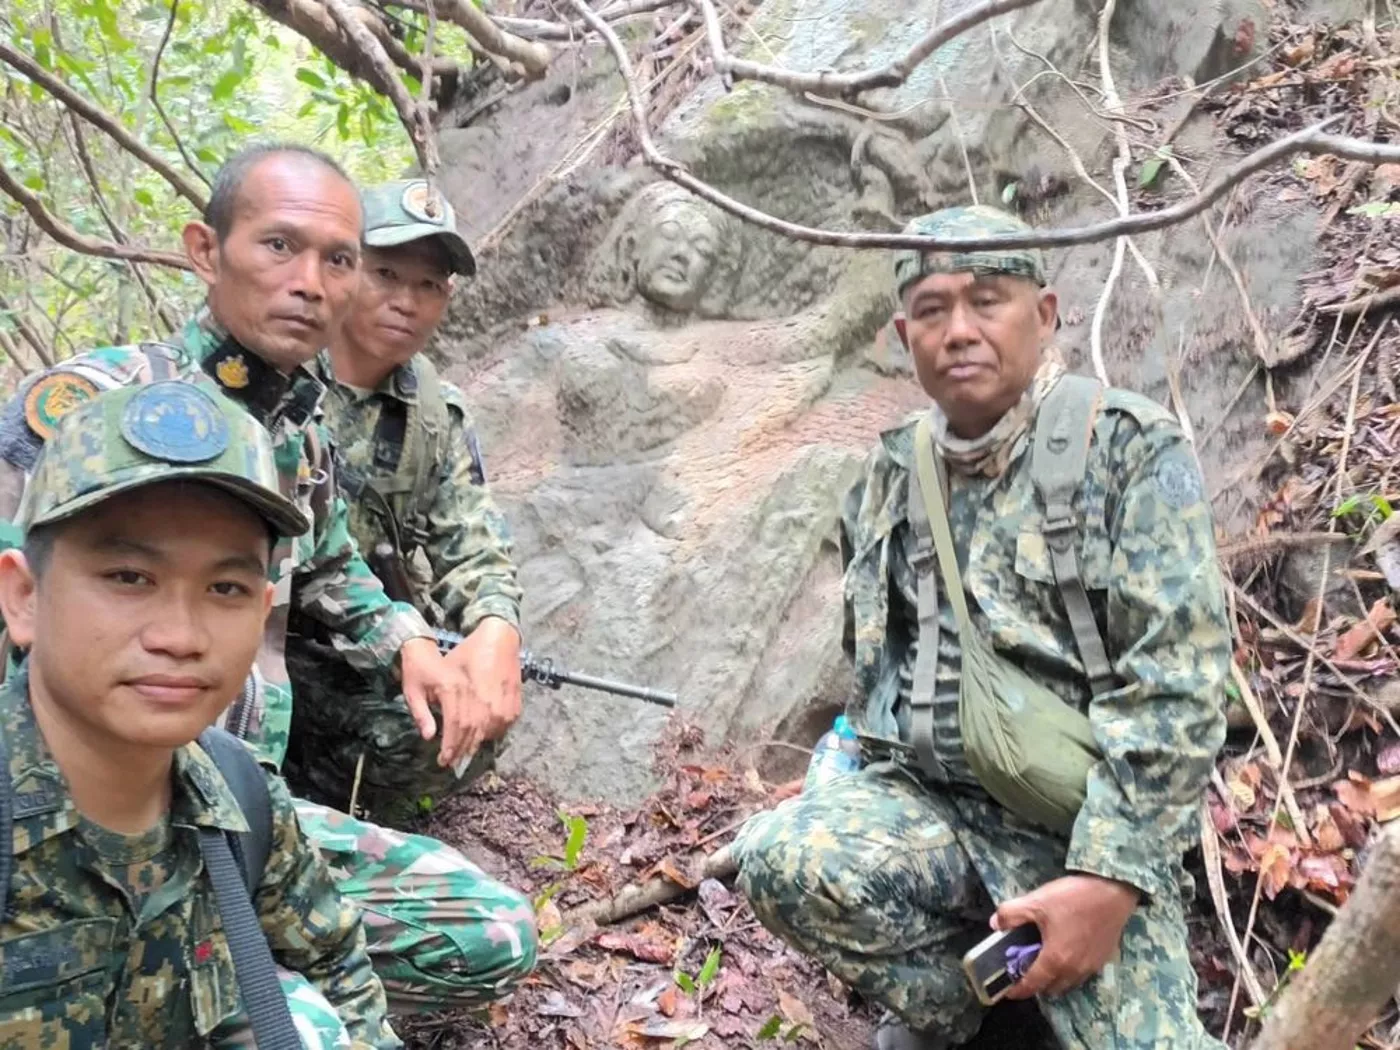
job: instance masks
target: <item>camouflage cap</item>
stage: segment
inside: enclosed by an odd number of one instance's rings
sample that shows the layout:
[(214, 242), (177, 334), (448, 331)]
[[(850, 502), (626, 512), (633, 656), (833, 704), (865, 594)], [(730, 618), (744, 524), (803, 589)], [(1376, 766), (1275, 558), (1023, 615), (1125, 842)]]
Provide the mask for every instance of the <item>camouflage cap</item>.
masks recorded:
[[(1046, 284), (1043, 254), (1037, 249), (1007, 249), (996, 251), (963, 252), (902, 250), (896, 254), (894, 265), (896, 294), (901, 296), (910, 284), (930, 274), (968, 272), (983, 275), (1002, 274), (1026, 278), (1041, 286)], [(993, 207), (980, 205), (948, 208), (913, 219), (904, 229), (904, 233), (948, 237), (965, 237), (1032, 233), (1033, 229), (1018, 217)]]
[(165, 381), (103, 392), (58, 419), (28, 482), (16, 520), (24, 530), (65, 519), (118, 494), (173, 479), (198, 480), (220, 488), (249, 505), (279, 536), (297, 536), (310, 529), (310, 522), (297, 506), (281, 494), (270, 438), (262, 426), (237, 404), (217, 393), (184, 381)]
[(469, 276), (475, 273), (474, 257), (466, 241), (457, 230), (455, 211), (444, 195), (424, 179), (392, 181), (362, 191), (362, 203), (364, 214), (363, 244), (372, 247), (393, 247), (428, 237), (437, 237), (447, 252), (454, 272)]

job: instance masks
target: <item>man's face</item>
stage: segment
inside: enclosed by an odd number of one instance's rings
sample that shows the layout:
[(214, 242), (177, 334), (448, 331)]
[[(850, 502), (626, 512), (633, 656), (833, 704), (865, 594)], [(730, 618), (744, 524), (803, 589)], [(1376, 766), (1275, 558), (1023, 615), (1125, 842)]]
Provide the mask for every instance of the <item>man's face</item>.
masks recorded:
[(453, 279), (446, 254), (435, 238), (426, 238), (393, 248), (365, 248), (361, 279), (346, 317), (341, 324), (339, 339), (351, 350), (387, 364), (400, 365), (422, 351), (441, 320), (449, 298)]
[(197, 271), (209, 286), (208, 299), (214, 316), (240, 342), (282, 372), (289, 372), (307, 361), (328, 344), (331, 331), (348, 307), (357, 281), (361, 216), (359, 199), (353, 187), (331, 169), (298, 154), (273, 154), (256, 165), (247, 175), (239, 194), (232, 227), (220, 245), (207, 225), (193, 224), (186, 230), (186, 243)]
[(176, 748), (194, 739), (233, 699), (247, 677), (260, 642), (273, 591), (267, 579), (270, 539), (263, 521), (240, 502), (214, 488), (196, 483), (168, 482), (113, 498), (59, 526), (48, 562), (36, 579), (17, 550), (0, 555), (0, 601), (15, 643), (30, 647), (31, 695), (41, 721), (116, 747)]
[(1035, 377), (1042, 350), (1053, 334), (1057, 307), (1056, 295), (1023, 278), (958, 273), (929, 275), (912, 285), (904, 294), (905, 317), (895, 322), (912, 357), (922, 388), (941, 406), (957, 436), (974, 439), (989, 430), (1019, 399)]
[(644, 234), (638, 248), (637, 270), (639, 291), (648, 299), (671, 310), (684, 313), (694, 309), (705, 292), (717, 249), (717, 235), (714, 224), (704, 211), (694, 205), (676, 205), (662, 211)]

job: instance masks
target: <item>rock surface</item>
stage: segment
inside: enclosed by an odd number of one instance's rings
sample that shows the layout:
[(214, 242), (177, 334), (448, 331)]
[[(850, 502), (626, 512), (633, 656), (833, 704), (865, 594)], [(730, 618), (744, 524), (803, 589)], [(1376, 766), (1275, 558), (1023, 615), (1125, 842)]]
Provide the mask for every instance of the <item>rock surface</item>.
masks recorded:
[[(846, 698), (850, 680), (841, 659), (837, 500), (880, 430), (926, 402), (887, 323), (893, 310), (886, 257), (799, 245), (722, 216), (600, 147), (603, 122), (621, 123), (620, 86), (608, 56), (599, 51), (506, 100), (487, 123), (443, 135), (444, 184), (480, 245), (480, 276), (460, 292), (437, 350), (473, 404), (493, 485), (513, 523), (525, 585), (528, 644), (573, 668), (678, 689), (685, 715), (716, 741), (813, 740)], [(877, 121), (748, 82), (727, 93), (710, 77), (677, 102), (657, 132), (664, 148), (723, 191), (793, 221), (844, 228), (891, 229), (922, 210), (969, 201), (969, 168), (981, 201), (1012, 200), (1032, 222), (1069, 225), (1111, 217), (1114, 206), (1077, 177), (1067, 153), (1011, 101), (1018, 89), (1109, 188), (1113, 133), (1048, 66), (1094, 81), (1097, 8), (1070, 0), (1046, 0), (945, 46), (899, 90), (875, 92), (867, 101), (898, 117)], [(1137, 240), (1161, 282), (1155, 294), (1130, 256), (1106, 316), (1104, 358), (1110, 379), (1170, 403), (1169, 377), (1175, 370), (1224, 529), (1238, 519), (1253, 495), (1250, 464), (1263, 448), (1261, 384), (1249, 380), (1257, 356), (1238, 292), (1198, 221)], [(507, 771), (526, 770), (563, 795), (634, 801), (651, 788), (649, 753), (666, 718), (665, 710), (567, 689), (556, 695), (533, 691), (502, 760)], [(1240, 25), (1268, 22), (1251, 0), (1190, 0), (1167, 8), (1146, 0), (1121, 0), (1110, 41), (1120, 92), (1138, 101), (1227, 73), (1259, 51)], [(890, 61), (928, 29), (930, 4), (916, 0), (767, 0), (735, 48), (748, 57), (806, 70), (859, 68)], [(1268, 334), (1288, 326), (1293, 285), (1312, 255), (1316, 217), (1261, 195), (1236, 214), (1226, 241)], [(1111, 242), (1052, 255), (1069, 358), (1086, 371), (1090, 324), (1114, 250)], [(1200, 177), (1229, 163), (1206, 116), (1186, 122), (1174, 145)], [(1139, 146), (1158, 141), (1185, 111), (1180, 99), (1130, 106), (1128, 130)], [(783, 748), (764, 750), (770, 765), (802, 760)], [(942, 18), (971, 5), (943, 3)]]

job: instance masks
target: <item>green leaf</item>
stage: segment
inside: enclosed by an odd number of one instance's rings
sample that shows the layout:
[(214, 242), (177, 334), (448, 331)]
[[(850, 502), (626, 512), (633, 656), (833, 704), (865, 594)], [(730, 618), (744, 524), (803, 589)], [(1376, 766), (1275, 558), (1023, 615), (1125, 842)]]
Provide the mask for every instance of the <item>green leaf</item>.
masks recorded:
[(782, 1019), (780, 1015), (774, 1014), (759, 1029), (755, 1037), (757, 1041), (767, 1041), (776, 1039), (782, 1027)]
[(1018, 182), (1013, 181), (1003, 188), (1001, 195), (1001, 200), (1003, 204), (1009, 206), (1015, 201), (1019, 186)]
[(228, 129), (238, 135), (255, 135), (259, 128), (250, 122), (230, 113), (224, 113), (223, 122)]
[(155, 199), (153, 195), (149, 190), (139, 188), (133, 191), (133, 198), (140, 204), (145, 207), (154, 207), (155, 203)]
[(1157, 179), (1166, 163), (1165, 159), (1159, 156), (1155, 156), (1148, 159), (1142, 164), (1138, 180), (1139, 189), (1146, 189), (1152, 186)]
[(230, 69), (220, 76), (212, 88), (212, 96), (215, 101), (225, 101), (232, 97), (234, 92), (244, 78), (243, 72), (237, 69)]
[(45, 181), (42, 176), (37, 174), (29, 176), (23, 180), (23, 184), (28, 188), (36, 192), (42, 191), (45, 187)]
[(587, 838), (588, 828), (586, 819), (580, 816), (568, 816), (561, 813), (561, 818), (564, 822), (567, 830), (567, 836), (564, 851), (564, 865), (570, 870), (575, 870), (578, 866), (582, 851)]
[(676, 984), (684, 992), (689, 995), (694, 995), (697, 989), (694, 980), (687, 974), (681, 971), (676, 971), (674, 975), (674, 980)]
[(703, 989), (708, 987), (715, 979), (719, 972), (722, 954), (722, 948), (717, 946), (709, 952), (701, 969), (696, 979), (698, 986)]
[(1380, 219), (1396, 217), (1400, 217), (1400, 203), (1394, 203), (1383, 201), (1373, 201), (1348, 209), (1348, 214), (1361, 216), (1373, 219)]
[(343, 140), (348, 139), (350, 134), (349, 124), (350, 112), (348, 105), (344, 103), (341, 103), (338, 110), (336, 120), (339, 137)]
[(800, 1023), (794, 1025), (786, 1031), (783, 1037), (784, 1042), (791, 1044), (795, 1042), (801, 1037), (806, 1026)]
[(301, 119), (307, 116), (315, 109), (317, 104), (315, 100), (311, 100), (307, 102), (298, 110), (296, 115), (297, 119)]
[(54, 64), (51, 50), (47, 45), (35, 43), (33, 50), (33, 56), (36, 62), (48, 71), (54, 69)]
[(319, 74), (309, 68), (303, 67), (296, 72), (295, 79), (316, 88), (320, 88), (324, 89), (328, 86), (326, 80)]
[(218, 153), (206, 147), (202, 147), (195, 150), (195, 154), (196, 158), (206, 163), (218, 165), (221, 161)]
[(1288, 952), (1289, 959), (1287, 968), (1289, 972), (1297, 971), (1302, 969), (1306, 963), (1307, 953), (1294, 950), (1290, 948)]

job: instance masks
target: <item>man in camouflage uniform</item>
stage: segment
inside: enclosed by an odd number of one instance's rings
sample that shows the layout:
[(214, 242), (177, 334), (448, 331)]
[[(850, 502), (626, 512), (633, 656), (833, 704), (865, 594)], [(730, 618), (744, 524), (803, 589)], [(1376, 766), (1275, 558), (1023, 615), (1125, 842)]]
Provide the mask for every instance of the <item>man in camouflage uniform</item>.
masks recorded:
[[(346, 505), (337, 493), (330, 437), (318, 418), (324, 387), (307, 368), (348, 306), (358, 278), (362, 214), (356, 189), (330, 159), (301, 146), (252, 147), (230, 159), (217, 175), (204, 222), (190, 223), (184, 233), (187, 255), (208, 289), (206, 305), (171, 344), (148, 343), (87, 352), (27, 381), (0, 415), (0, 515), (11, 518), (36, 455), (61, 414), (104, 389), (174, 378), (222, 392), (247, 409), (271, 435), (281, 488), (313, 523), (307, 535), (279, 540), (272, 558), (274, 602), (252, 677), (219, 723), (248, 741), (275, 767), (284, 757), (293, 708), (284, 655), (291, 607), (325, 625), (342, 657), (357, 666), (397, 671), (420, 733), (427, 740), (436, 729), (427, 701), (437, 701), (442, 717), (438, 762), (448, 767), (460, 757), (471, 707), (464, 676), (440, 657), (429, 625), (412, 605), (390, 601), (348, 534)], [(460, 898), (468, 908), (478, 872), (459, 853), (429, 839), (406, 839), (386, 830), (356, 837), (369, 849), (350, 853), (336, 824), (348, 818), (299, 801), (298, 814), (313, 839), (322, 834), (343, 892), (366, 909), (369, 950), (395, 1009), (422, 1004), (422, 983), (437, 974), (446, 983), (467, 967), (455, 930), (435, 926), (436, 911)], [(511, 944), (533, 915), (524, 901), (484, 919), (491, 935)], [(21, 529), (13, 525), (1, 541), (20, 543)]]
[[(490, 497), (471, 421), (460, 391), (440, 379), (423, 351), (446, 309), (454, 275), (472, 275), (475, 265), (449, 202), (421, 179), (372, 187), (361, 194), (365, 213), (363, 275), (349, 311), (314, 367), (328, 389), (326, 423), (338, 445), (338, 478), (349, 503), (351, 532), (374, 568), (417, 593), (399, 595), (423, 602), (439, 626), (467, 636), (447, 658), (465, 672), (477, 703), (468, 741), (488, 762), (492, 744), (520, 714), (519, 589), (505, 520)], [(344, 806), (360, 773), (359, 799), (380, 821), (410, 814), (420, 799), (442, 800), (470, 779), (440, 766), (417, 732), (389, 676), (350, 667), (310, 619), (293, 617), (287, 657), (297, 696), (288, 774), (315, 799)], [(518, 894), (475, 869), (466, 869), (455, 893), (424, 903), (424, 918), (453, 936), (459, 967), (432, 966), (418, 987), (419, 1005), (480, 1003), (501, 995), (533, 969), (537, 939), (531, 909)], [(373, 853), (386, 830), (336, 814), (335, 838), (345, 850)], [(416, 553), (425, 585), (407, 579), (409, 559)], [(314, 831), (324, 851), (332, 836)], [(501, 937), (502, 922), (514, 925), (513, 935)]]
[[(1221, 697), (1231, 649), (1208, 504), (1191, 450), (1175, 420), (1156, 404), (1124, 390), (1102, 390), (1096, 413), (1068, 424), (1092, 429), (1084, 483), (1074, 504), (1079, 573), (1097, 632), (1106, 642), (1107, 685), (1091, 690), (1078, 639), (1089, 613), (1074, 623), (1060, 594), (1046, 539), (1051, 530), (1031, 480), (1030, 445), (1039, 407), (1064, 374), (1051, 347), (1058, 305), (1035, 250), (904, 253), (895, 258), (896, 283), (904, 314), (896, 323), (932, 405), (929, 431), (948, 474), (948, 515), (972, 622), (999, 653), (1086, 716), (1099, 756), (1086, 778), (1087, 795), (1068, 835), (1049, 831), (994, 801), (970, 770), (958, 705), (963, 655), (956, 618), (938, 575), (936, 672), (925, 697), (916, 696), (921, 574), (938, 572), (919, 553), (910, 516), (915, 419), (883, 434), (842, 508), (846, 641), (860, 686), (849, 713), (862, 738), (865, 769), (827, 779), (747, 825), (736, 846), (741, 885), (766, 926), (892, 1012), (878, 1035), (879, 1047), (934, 1050), (969, 1040), (984, 1014), (960, 966), (960, 955), (990, 931), (1035, 922), (1044, 948), (1011, 997), (1036, 997), (1062, 1045), (1081, 1049), (1216, 1048), (1196, 1014), (1196, 980), (1187, 955), (1179, 859), (1194, 837), (1201, 795), (1225, 733)], [(907, 231), (955, 238), (1029, 232), (1012, 216), (985, 207), (948, 209), (912, 222)], [(931, 714), (931, 761), (920, 760), (910, 712)]]
[[(200, 829), (247, 832), (250, 824), (219, 768), (194, 738), (235, 698), (249, 673), (272, 601), (269, 540), (301, 535), (311, 524), (300, 508), (281, 495), (270, 441), (258, 423), (229, 400), (184, 383), (164, 382), (103, 393), (58, 420), (18, 512), (26, 547), (0, 553), (0, 601), (12, 642), (28, 650), (28, 657), (0, 688), (0, 751), (13, 807), (12, 846), (0, 920), (0, 1045), (8, 1047), (249, 1047), (253, 1043), (215, 890), (201, 856)], [(400, 1047), (387, 1022), (384, 989), (372, 971), (358, 910), (339, 895), (325, 863), (300, 830), (286, 786), (273, 773), (265, 773), (272, 816), (267, 859), (251, 897), (298, 1031), (309, 1050)]]

